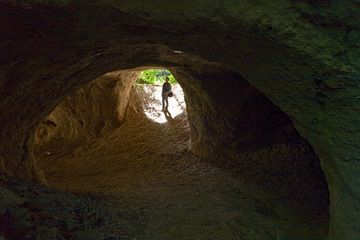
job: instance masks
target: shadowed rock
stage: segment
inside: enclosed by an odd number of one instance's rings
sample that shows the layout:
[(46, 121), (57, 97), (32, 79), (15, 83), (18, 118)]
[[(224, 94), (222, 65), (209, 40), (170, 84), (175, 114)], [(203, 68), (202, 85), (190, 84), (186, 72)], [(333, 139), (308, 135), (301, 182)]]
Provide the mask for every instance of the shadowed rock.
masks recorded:
[[(358, 127), (359, 83), (359, 11), (357, 1), (274, 1), (262, 2), (244, 1), (240, 3), (228, 1), (111, 1), (86, 3), (82, 1), (1, 1), (0, 6), (0, 45), (2, 53), (0, 57), (0, 105), (2, 130), (0, 136), (0, 166), (3, 172), (31, 181), (41, 181), (41, 172), (36, 165), (32, 154), (35, 129), (65, 96), (72, 93), (90, 81), (108, 72), (146, 66), (168, 66), (180, 80), (187, 97), (191, 130), (191, 148), (194, 153), (204, 156), (220, 150), (239, 162), (252, 162), (244, 150), (254, 151), (271, 146), (297, 134), (291, 128), (286, 128), (290, 121), (285, 115), (289, 117), (298, 131), (311, 145), (319, 157), (328, 182), (330, 197), (330, 222), (329, 239), (357, 239), (359, 235), (359, 215), (358, 200), (360, 196), (359, 167)], [(259, 101), (269, 107), (260, 106), (252, 112), (250, 107), (243, 105), (253, 96), (259, 97)], [(282, 121), (263, 121), (258, 129), (252, 121), (270, 115)], [(105, 120), (94, 128), (99, 135), (107, 125)], [(220, 83), (228, 82), (232, 85), (230, 95)], [(249, 82), (258, 92), (247, 88)], [(282, 146), (282, 155), (290, 151)], [(242, 119), (240, 108), (247, 113)], [(266, 135), (259, 141), (262, 132)]]

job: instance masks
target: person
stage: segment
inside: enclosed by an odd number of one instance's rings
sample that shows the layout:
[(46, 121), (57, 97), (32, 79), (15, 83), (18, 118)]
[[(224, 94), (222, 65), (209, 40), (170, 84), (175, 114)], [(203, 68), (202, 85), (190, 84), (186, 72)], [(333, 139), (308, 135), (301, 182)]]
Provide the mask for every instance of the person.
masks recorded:
[(162, 111), (167, 111), (168, 109), (168, 104), (169, 106), (168, 101), (169, 93), (171, 93), (171, 84), (169, 82), (169, 78), (167, 77), (165, 77), (165, 82), (162, 87)]

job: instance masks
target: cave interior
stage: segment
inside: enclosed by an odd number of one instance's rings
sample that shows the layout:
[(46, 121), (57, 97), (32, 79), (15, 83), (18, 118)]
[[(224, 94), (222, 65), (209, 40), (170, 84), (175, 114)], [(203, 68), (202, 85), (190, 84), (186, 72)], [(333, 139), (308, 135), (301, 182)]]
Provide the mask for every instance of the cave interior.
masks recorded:
[[(354, 1), (241, 1), (201, 0), (194, 2), (128, 0), (120, 1), (53, 1), (0, 1), (0, 8), (0, 123), (2, 127), (0, 137), (0, 239), (224, 239), (351, 240), (360, 239), (360, 181), (358, 176), (360, 152), (356, 139), (360, 139), (359, 131), (360, 53), (360, 5)], [(167, 68), (176, 79), (168, 113), (161, 111), (161, 85), (138, 84), (137, 80), (143, 70)]]

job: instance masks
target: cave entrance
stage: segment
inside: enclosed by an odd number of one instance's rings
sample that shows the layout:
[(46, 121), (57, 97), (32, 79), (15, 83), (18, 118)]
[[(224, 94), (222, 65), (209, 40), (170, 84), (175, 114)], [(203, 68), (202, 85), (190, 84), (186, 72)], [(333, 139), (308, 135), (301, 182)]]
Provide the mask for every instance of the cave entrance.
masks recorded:
[[(184, 98), (184, 94), (182, 89), (180, 85), (170, 71), (166, 69), (148, 69), (141, 72), (138, 79), (135, 81), (134, 88), (142, 88), (143, 91), (142, 96), (143, 94), (142, 108), (147, 118), (155, 122), (160, 123), (165, 123), (170, 121), (182, 114), (185, 114), (186, 106)], [(168, 97), (168, 106), (167, 110), (163, 110), (162, 88), (166, 78), (167, 78), (171, 86), (172, 97)]]

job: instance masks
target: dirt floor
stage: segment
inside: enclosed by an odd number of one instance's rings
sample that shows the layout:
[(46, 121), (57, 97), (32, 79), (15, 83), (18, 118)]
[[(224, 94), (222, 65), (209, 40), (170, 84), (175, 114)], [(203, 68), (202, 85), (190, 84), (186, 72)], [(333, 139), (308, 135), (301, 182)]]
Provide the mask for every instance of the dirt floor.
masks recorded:
[(51, 187), (64, 191), (95, 194), (116, 203), (119, 209), (123, 209), (137, 219), (138, 227), (128, 228), (133, 239), (158, 240), (194, 239), (215, 240), (276, 240), (306, 240), (325, 239), (327, 227), (304, 209), (292, 207), (281, 197), (245, 182), (228, 170), (216, 167), (196, 157), (188, 151), (189, 131), (186, 112), (182, 110), (184, 103), (180, 93), (181, 89), (177, 85), (175, 93), (178, 99), (172, 98), (170, 104), (177, 107), (169, 111), (175, 113), (171, 116), (163, 114), (158, 97), (159, 87), (144, 87), (138, 86), (133, 89), (126, 122), (115, 131), (78, 147), (75, 151), (66, 151), (59, 146), (42, 150), (37, 153), (37, 157)]

